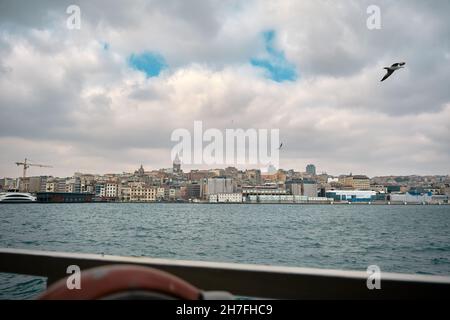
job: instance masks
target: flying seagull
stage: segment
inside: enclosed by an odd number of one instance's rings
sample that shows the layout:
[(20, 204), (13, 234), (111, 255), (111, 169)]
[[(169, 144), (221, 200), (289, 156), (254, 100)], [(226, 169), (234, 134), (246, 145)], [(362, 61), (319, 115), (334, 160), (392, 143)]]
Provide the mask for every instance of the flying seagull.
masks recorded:
[(403, 69), (406, 64), (405, 62), (401, 62), (399, 63), (395, 63), (390, 67), (385, 67), (384, 69), (388, 70), (386, 74), (381, 81), (382, 82), (384, 81), (392, 75), (395, 71), (401, 69), (402, 67)]

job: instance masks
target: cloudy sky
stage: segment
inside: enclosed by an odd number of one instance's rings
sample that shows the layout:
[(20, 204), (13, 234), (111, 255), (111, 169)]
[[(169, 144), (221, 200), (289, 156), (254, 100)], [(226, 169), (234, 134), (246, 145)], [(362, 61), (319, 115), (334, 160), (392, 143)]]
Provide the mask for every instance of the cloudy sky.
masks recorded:
[[(316, 163), (319, 172), (334, 174), (354, 172), (370, 175), (409, 174), (450, 174), (450, 160), (450, 2), (446, 0), (355, 1), (351, 0), (259, 1), (177, 1), (165, 0), (143, 1), (34, 1), (0, 0), (0, 176), (19, 176), (21, 171), (13, 163), (27, 157), (36, 162), (54, 165), (52, 169), (31, 168), (30, 174), (72, 175), (76, 171), (96, 173), (133, 171), (142, 163), (147, 170), (171, 166), (171, 133), (178, 128), (193, 129), (194, 120), (202, 120), (204, 128), (256, 128), (279, 129), (284, 146), (279, 156), (282, 168), (301, 170), (309, 163)], [(365, 24), (368, 18), (367, 7), (373, 3), (381, 8), (381, 30), (369, 30)], [(81, 9), (81, 29), (67, 29), (67, 7), (75, 2)], [(408, 65), (382, 84), (383, 67), (405, 60)]]

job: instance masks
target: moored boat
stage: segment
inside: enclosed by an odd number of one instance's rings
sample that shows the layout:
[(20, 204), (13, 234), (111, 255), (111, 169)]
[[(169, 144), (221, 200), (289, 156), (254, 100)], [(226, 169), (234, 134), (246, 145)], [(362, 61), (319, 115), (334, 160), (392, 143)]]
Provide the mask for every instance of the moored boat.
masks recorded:
[(10, 192), (6, 193), (0, 193), (0, 203), (27, 203), (36, 202), (37, 198), (29, 193), (13, 192)]

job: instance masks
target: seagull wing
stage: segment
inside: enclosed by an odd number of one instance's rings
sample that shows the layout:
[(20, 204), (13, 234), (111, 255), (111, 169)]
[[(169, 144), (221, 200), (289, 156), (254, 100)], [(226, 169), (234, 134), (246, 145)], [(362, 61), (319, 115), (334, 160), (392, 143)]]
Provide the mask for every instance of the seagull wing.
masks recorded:
[(382, 82), (384, 81), (392, 75), (394, 71), (393, 70), (389, 70), (389, 68), (386, 74), (381, 81)]
[(390, 67), (394, 67), (403, 66), (407, 63), (403, 62), (399, 62), (401, 63), (395, 63)]

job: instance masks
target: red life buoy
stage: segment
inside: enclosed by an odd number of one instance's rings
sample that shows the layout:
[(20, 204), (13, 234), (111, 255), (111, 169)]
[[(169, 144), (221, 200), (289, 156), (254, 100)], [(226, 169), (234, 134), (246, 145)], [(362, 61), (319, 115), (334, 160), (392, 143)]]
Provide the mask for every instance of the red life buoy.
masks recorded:
[(115, 299), (133, 299), (137, 298), (146, 299), (172, 299), (197, 300), (201, 298), (201, 291), (197, 288), (183, 280), (166, 272), (146, 267), (133, 265), (113, 265), (94, 268), (81, 272), (81, 288), (69, 290), (67, 286), (67, 278), (61, 280), (50, 286), (46, 292), (41, 295), (38, 299), (47, 300), (76, 300)]

